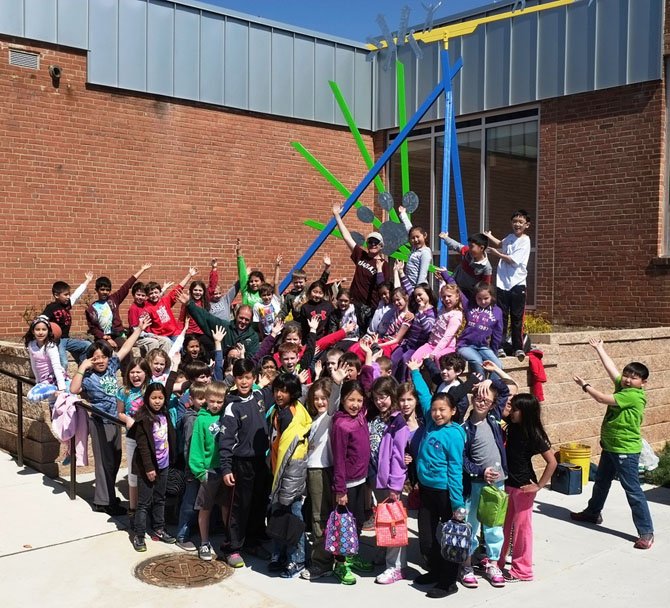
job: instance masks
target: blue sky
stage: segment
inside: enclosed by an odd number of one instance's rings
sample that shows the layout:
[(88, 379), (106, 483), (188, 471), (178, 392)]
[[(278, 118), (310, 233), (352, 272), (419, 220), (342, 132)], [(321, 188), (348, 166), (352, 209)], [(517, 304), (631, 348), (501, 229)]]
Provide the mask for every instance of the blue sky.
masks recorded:
[[(426, 15), (421, 0), (200, 0), (205, 2), (248, 14), (286, 23), (308, 29), (358, 41), (364, 42), (367, 36), (374, 36), (380, 33), (376, 20), (377, 15), (383, 14), (392, 32), (398, 28), (402, 6), (408, 6), (411, 10), (409, 20), (410, 25), (423, 24)], [(435, 20), (476, 7), (491, 4), (493, 0), (442, 0), (442, 4), (435, 12)], [(423, 5), (437, 4), (438, 0), (423, 0)]]

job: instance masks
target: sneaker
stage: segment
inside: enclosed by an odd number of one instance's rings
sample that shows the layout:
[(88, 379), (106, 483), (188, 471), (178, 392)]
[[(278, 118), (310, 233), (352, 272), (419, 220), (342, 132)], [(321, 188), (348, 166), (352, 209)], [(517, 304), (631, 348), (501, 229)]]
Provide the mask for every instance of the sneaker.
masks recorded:
[(363, 560), (357, 555), (356, 555), (346, 557), (346, 562), (351, 569), (357, 572), (368, 573), (373, 571), (374, 567), (372, 563), (368, 561)]
[(489, 563), (486, 569), (486, 575), (485, 575), (487, 579), (493, 587), (505, 587), (505, 580), (503, 576), (502, 572), (495, 563)]
[(62, 461), (61, 465), (65, 466), (69, 465), (71, 461), (71, 458), (69, 454), (67, 455), (66, 455)]
[(505, 350), (501, 348), (497, 350), (497, 355), (499, 359), (505, 358), (507, 356)]
[(393, 583), (404, 579), (401, 569), (391, 567), (387, 569), (376, 577), (375, 580), (376, 583), (385, 585)]
[(211, 561), (213, 558), (213, 550), (210, 544), (206, 543), (207, 544), (202, 544), (198, 550), (198, 556), (201, 560), (206, 561)]
[(173, 544), (176, 542), (176, 538), (171, 535), (163, 529), (158, 530), (154, 530), (152, 534), (152, 539), (158, 540), (167, 544)]
[(268, 571), (272, 573), (276, 573), (281, 572), (285, 569), (286, 565), (286, 561), (279, 559), (271, 559), (268, 565)]
[(526, 356), (524, 351), (522, 350), (516, 350), (514, 354), (515, 357), (521, 362), (523, 362)]
[(602, 524), (603, 520), (601, 514), (594, 514), (586, 510), (579, 512), (571, 512), (570, 517), (573, 521), (589, 523), (596, 524)]
[(290, 579), (298, 577), (304, 569), (304, 563), (289, 562), (284, 570), (280, 573), (280, 577), (283, 578)]
[(192, 542), (184, 539), (177, 539), (176, 543), (178, 547), (182, 549), (183, 550), (191, 552), (196, 551), (197, 549), (196, 545)]
[(431, 589), (425, 595), (430, 598), (440, 599), (454, 594), (458, 592), (458, 586), (454, 583), (447, 586), (440, 584), (437, 585)]
[(473, 589), (478, 587), (478, 580), (475, 575), (473, 567), (469, 566), (463, 566), (461, 571), (460, 580), (461, 583), (464, 587)]
[(312, 566), (311, 568), (302, 570), (300, 574), (300, 577), (305, 580), (315, 580), (323, 577), (330, 576), (333, 574), (332, 568), (324, 568), (317, 566)]
[(269, 560), (271, 557), (271, 553), (261, 545), (257, 544), (252, 546), (244, 546), (242, 551), (249, 555), (256, 557), (263, 560)]
[(334, 573), (336, 577), (337, 577), (341, 584), (348, 585), (352, 585), (356, 584), (357, 579), (351, 571), (349, 564), (345, 561), (346, 562), (337, 562), (334, 569)]
[(133, 548), (138, 552), (146, 552), (147, 549), (145, 541), (144, 536), (136, 535), (133, 539)]
[(437, 582), (438, 578), (436, 574), (430, 571), (416, 577), (413, 582), (417, 585), (424, 585), (433, 584)]
[(489, 559), (485, 556), (478, 561), (473, 561), (472, 568), (475, 573), (481, 575), (485, 575), (487, 568), (489, 564)]
[(127, 509), (121, 506), (119, 502), (114, 503), (103, 507), (104, 512), (111, 516), (116, 517), (128, 514), (127, 513)]
[(374, 531), (375, 529), (375, 519), (374, 515), (373, 515), (365, 521), (362, 527), (362, 531)]
[(639, 549), (645, 550), (651, 548), (654, 542), (654, 534), (642, 534), (634, 544), (634, 548)]
[(241, 568), (245, 567), (245, 563), (240, 553), (236, 552), (226, 556), (226, 562), (230, 567), (235, 568)]

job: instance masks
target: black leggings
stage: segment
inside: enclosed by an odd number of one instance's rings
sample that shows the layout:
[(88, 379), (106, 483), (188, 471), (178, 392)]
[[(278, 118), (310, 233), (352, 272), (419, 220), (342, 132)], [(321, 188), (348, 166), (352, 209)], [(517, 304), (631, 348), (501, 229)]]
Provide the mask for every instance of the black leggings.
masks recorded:
[(421, 505), (418, 514), (419, 541), (421, 553), (427, 557), (428, 563), (428, 571), (437, 574), (439, 585), (449, 586), (457, 581), (459, 566), (452, 562), (447, 561), (442, 557), (440, 545), (436, 538), (438, 523), (451, 520), (453, 512), (448, 490), (441, 490), (425, 487), (420, 484), (419, 488)]

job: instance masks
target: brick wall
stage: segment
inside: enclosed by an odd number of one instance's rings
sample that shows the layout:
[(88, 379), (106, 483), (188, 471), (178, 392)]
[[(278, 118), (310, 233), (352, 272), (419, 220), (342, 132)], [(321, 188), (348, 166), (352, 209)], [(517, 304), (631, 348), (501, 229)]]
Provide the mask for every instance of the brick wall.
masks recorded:
[(616, 327), (639, 327), (667, 324), (670, 317), (670, 279), (668, 266), (656, 266), (653, 262), (660, 252), (663, 227), (665, 102), (662, 82), (650, 82), (546, 101), (541, 104), (540, 162), (537, 229), (538, 290), (537, 307), (558, 323)]
[[(117, 286), (146, 261), (155, 266), (142, 277), (161, 281), (182, 279), (189, 265), (197, 265), (205, 277), (210, 257), (218, 256), (224, 286), (235, 277), (234, 241), (240, 235), (249, 267), (261, 267), (271, 276), (271, 262), (282, 251), (285, 271), (290, 269), (318, 233), (302, 224), (304, 218), (326, 221), (332, 217), (330, 207), (340, 196), (290, 147), (290, 141), (300, 141), (351, 190), (366, 172), (349, 130), (224, 110), (220, 108), (86, 85), (86, 57), (83, 53), (46, 45), (25, 45), (26, 41), (0, 37), (0, 207), (4, 215), (0, 227), (0, 336), (15, 337), (26, 329), (21, 315), (27, 306), (39, 308), (50, 299), (51, 282), (63, 278), (76, 287), (87, 270), (108, 275)], [(36, 71), (8, 65), (9, 46), (41, 52), (40, 70)], [(321, 250), (334, 256), (334, 274), (338, 277), (353, 275), (344, 244), (333, 239)], [(63, 72), (59, 90), (53, 87), (48, 72), (49, 64), (61, 65)], [(75, 332), (84, 331), (83, 308), (75, 311)], [(309, 276), (318, 277), (321, 256), (308, 266)], [(347, 223), (364, 234), (367, 227), (358, 223), (352, 213)], [(371, 151), (373, 138), (364, 136)]]

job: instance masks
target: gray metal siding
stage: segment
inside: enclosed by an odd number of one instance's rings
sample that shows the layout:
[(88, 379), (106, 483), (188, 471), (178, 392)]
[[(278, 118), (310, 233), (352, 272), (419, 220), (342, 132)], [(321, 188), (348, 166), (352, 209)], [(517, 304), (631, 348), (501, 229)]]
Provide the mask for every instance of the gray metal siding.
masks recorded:
[[(595, 0), (589, 7), (586, 1), (560, 8), (482, 25), (471, 35), (449, 41), (449, 50), (452, 63), (460, 56), (463, 60), (463, 69), (453, 82), (455, 109), (459, 115), (507, 107), (553, 97), (597, 90), (661, 78), (664, 10), (664, 0)], [(440, 44), (424, 47), (424, 58), (420, 63), (405, 53), (400, 55), (405, 64), (406, 78), (422, 95), (408, 95), (408, 115), (415, 110), (438, 79), (433, 68), (438, 56)], [(394, 77), (382, 69), (377, 69), (376, 84), (379, 93), (376, 111), (376, 129), (396, 128), (397, 118), (386, 94)], [(439, 107), (423, 120), (442, 118), (443, 109)], [(509, 9), (499, 3), (489, 13), (493, 14)]]
[(368, 52), (362, 45), (261, 19), (253, 20), (244, 15), (191, 0), (0, 0), (0, 33), (88, 50), (88, 79), (90, 83), (295, 118), (335, 124), (345, 124), (329, 88), (328, 79), (337, 81), (361, 129), (372, 129), (373, 64), (365, 61)]

